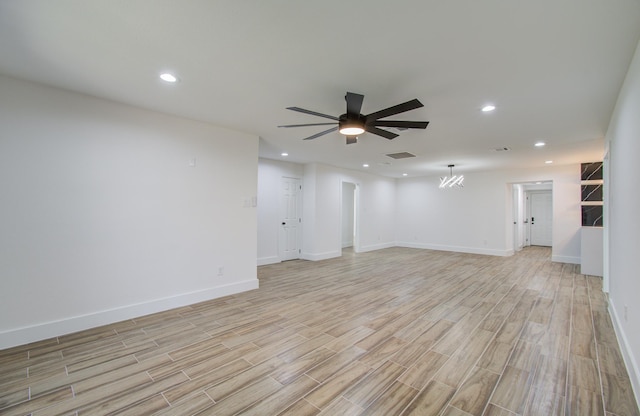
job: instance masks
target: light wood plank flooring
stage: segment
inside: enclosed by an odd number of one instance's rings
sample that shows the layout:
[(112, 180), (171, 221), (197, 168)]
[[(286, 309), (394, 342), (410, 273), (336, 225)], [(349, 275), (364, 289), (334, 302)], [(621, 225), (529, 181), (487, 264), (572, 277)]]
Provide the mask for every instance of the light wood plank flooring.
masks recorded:
[(532, 247), (508, 258), (397, 248), (359, 254), (347, 253), (341, 258), (318, 262), (292, 261), (258, 268), (261, 289), (19, 347), (0, 351), (0, 414), (5, 415), (195, 415), (434, 415), (457, 416), (480, 415), (640, 415), (615, 338), (599, 278), (581, 275), (577, 266), (550, 262), (550, 249)]

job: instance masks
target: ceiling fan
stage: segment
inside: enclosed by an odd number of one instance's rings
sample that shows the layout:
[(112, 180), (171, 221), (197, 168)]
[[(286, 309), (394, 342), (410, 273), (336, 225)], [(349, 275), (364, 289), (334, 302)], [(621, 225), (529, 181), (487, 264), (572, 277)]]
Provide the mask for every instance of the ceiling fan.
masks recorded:
[(332, 123), (317, 123), (307, 124), (285, 125), (277, 126), (287, 128), (309, 126), (334, 125), (336, 126), (303, 139), (310, 140), (327, 134), (337, 130), (342, 134), (346, 136), (346, 144), (352, 144), (357, 142), (357, 136), (365, 132), (372, 133), (391, 140), (399, 135), (378, 127), (394, 127), (400, 129), (425, 129), (430, 122), (424, 121), (380, 120), (387, 117), (422, 107), (424, 106), (417, 98), (367, 115), (360, 114), (364, 95), (348, 92), (345, 97), (346, 103), (346, 113), (337, 117), (297, 107), (286, 107), (290, 110), (334, 120)]

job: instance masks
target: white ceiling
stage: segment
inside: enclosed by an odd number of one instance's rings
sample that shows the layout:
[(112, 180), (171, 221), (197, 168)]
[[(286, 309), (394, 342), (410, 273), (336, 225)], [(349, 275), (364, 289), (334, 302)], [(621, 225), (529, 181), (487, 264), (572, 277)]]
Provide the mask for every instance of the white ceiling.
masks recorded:
[[(163, 112), (204, 121), (260, 136), (260, 156), (278, 159), (284, 150), (294, 162), (319, 162), (362, 171), (365, 162), (371, 172), (391, 177), (447, 174), (447, 164), (456, 163), (455, 173), (501, 168), (545, 166), (545, 159), (561, 164), (598, 160), (603, 156), (603, 139), (617, 96), (640, 35), (640, 0), (398, 0), (394, 1), (334, 0), (312, 1), (207, 0), (0, 0), (0, 73)], [(425, 106), (391, 119), (430, 120), (427, 130), (406, 130), (392, 142), (373, 134), (362, 134), (357, 144), (348, 146), (337, 132), (307, 142), (300, 139), (323, 130), (323, 126), (283, 129), (277, 125), (322, 122), (328, 120), (284, 109), (292, 105), (337, 116), (345, 112), (344, 94), (348, 91), (364, 94), (364, 115), (417, 97)], [(173, 71), (181, 81), (170, 86), (157, 77), (165, 70)], [(418, 157), (395, 161), (384, 154), (409, 151)], [(486, 103), (494, 103), (498, 109), (487, 115), (479, 110)], [(543, 149), (532, 147), (539, 139), (548, 143)], [(506, 153), (492, 149), (510, 147)]]

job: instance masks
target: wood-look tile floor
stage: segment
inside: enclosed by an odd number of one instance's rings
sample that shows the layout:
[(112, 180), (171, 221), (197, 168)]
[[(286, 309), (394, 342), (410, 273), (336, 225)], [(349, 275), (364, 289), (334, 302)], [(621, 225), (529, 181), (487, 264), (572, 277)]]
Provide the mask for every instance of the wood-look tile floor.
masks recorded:
[(0, 415), (146, 415), (362, 415), (581, 415), (631, 416), (640, 415), (616, 341), (599, 278), (581, 275), (578, 266), (551, 262), (548, 248), (531, 247), (507, 258), (400, 248), (358, 254), (348, 253), (341, 258), (317, 262), (295, 261), (258, 268), (261, 289), (27, 345), (0, 351)]

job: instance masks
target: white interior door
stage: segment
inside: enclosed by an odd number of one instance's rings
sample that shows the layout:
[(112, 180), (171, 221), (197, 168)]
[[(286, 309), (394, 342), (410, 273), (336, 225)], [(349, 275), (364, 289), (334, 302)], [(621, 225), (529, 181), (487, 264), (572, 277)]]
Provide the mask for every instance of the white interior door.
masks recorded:
[(281, 261), (297, 259), (300, 257), (301, 245), (301, 209), (302, 193), (301, 180), (297, 178), (282, 177), (281, 216), (281, 220), (279, 236), (279, 255)]
[(538, 246), (552, 246), (552, 194), (549, 190), (545, 192), (531, 192), (529, 195), (530, 211), (529, 209), (530, 235), (530, 244)]

